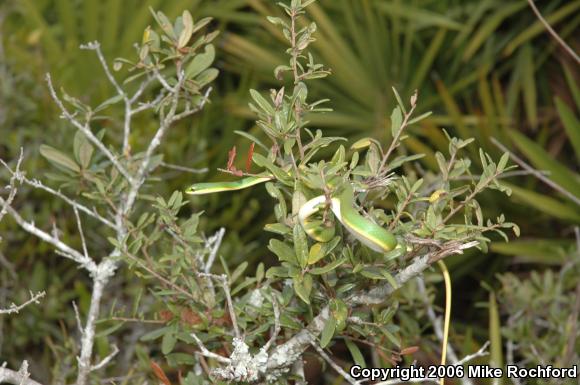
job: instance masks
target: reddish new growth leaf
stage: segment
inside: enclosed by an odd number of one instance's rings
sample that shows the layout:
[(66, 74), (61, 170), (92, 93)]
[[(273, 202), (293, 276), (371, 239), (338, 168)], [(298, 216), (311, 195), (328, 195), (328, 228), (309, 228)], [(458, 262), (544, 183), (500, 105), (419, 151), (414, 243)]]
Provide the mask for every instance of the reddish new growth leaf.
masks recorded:
[(252, 142), (249, 149), (246, 160), (246, 172), (249, 173), (250, 171), (253, 157), (254, 149), (255, 144)]
[(171, 381), (169, 380), (164, 371), (156, 362), (152, 361), (150, 361), (150, 365), (153, 372), (158, 379), (165, 385), (172, 385)]
[(191, 326), (199, 324), (202, 322), (202, 318), (196, 313), (189, 309), (185, 308), (183, 308), (180, 315), (182, 321)]
[(162, 310), (158, 312), (159, 316), (164, 322), (168, 322), (173, 319), (173, 313), (169, 310)]
[(228, 171), (234, 175), (239, 176), (243, 176), (243, 171), (239, 170), (234, 166), (234, 162), (236, 157), (236, 148), (234, 145), (231, 150), (228, 153), (227, 171)]
[(228, 156), (227, 169), (229, 171), (235, 170), (234, 162), (236, 157), (236, 148), (234, 145), (231, 150), (228, 152)]
[(411, 355), (415, 353), (419, 350), (419, 347), (417, 346), (411, 346), (401, 350), (399, 354), (403, 356), (404, 355)]

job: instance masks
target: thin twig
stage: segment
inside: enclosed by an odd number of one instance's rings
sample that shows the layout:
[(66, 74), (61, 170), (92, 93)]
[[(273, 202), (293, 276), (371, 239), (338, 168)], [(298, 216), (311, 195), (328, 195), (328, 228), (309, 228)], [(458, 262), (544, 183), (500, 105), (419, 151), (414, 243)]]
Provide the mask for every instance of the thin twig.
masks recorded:
[(0, 205), (4, 205), (8, 213), (18, 224), (21, 228), (44, 241), (53, 245), (60, 252), (59, 254), (74, 261), (87, 270), (87, 271), (92, 272), (96, 271), (97, 267), (96, 263), (92, 259), (88, 258), (84, 255), (53, 236), (38, 228), (37, 228), (33, 222), (28, 222), (21, 217), (19, 213), (10, 206), (4, 199), (0, 197)]
[(310, 342), (313, 347), (324, 360), (342, 377), (349, 383), (353, 385), (358, 385), (361, 383), (355, 380), (343, 369), (335, 362), (331, 359), (329, 355), (319, 346), (314, 342)]
[(564, 48), (566, 52), (568, 52), (577, 63), (580, 63), (580, 58), (574, 51), (558, 34), (548, 23), (543, 17), (535, 5), (534, 0), (528, 0), (528, 2), (533, 11), (539, 20), (544, 26), (553, 38)]
[(10, 191), (8, 196), (2, 205), (0, 212), (0, 221), (5, 216), (8, 210), (7, 206), (9, 206), (13, 201), (15, 197), (17, 192), (16, 183), (17, 179), (19, 181), (22, 176), (20, 170), (20, 166), (23, 159), (23, 150), (21, 147), (19, 156), (14, 173), (2, 159), (0, 159), (0, 162), (8, 169), (11, 174), (11, 178), (7, 187)]
[[(487, 349), (489, 345), (489, 341), (487, 341), (477, 352), (470, 355), (466, 356), (454, 364), (453, 366), (460, 366), (465, 364), (479, 357), (482, 357), (488, 355)], [(437, 383), (440, 381), (430, 378), (411, 378), (410, 380), (404, 381), (400, 379), (394, 379), (381, 382), (374, 385), (393, 385), (403, 383), (421, 383), (426, 382)]]
[(521, 167), (529, 172), (537, 178), (546, 184), (570, 199), (575, 203), (580, 206), (580, 199), (570, 192), (565, 189), (561, 186), (529, 165), (523, 160), (513, 153), (506, 147), (496, 139), (492, 137), (491, 142), (497, 147), (503, 151), (509, 154), (510, 158), (515, 162)]
[(230, 364), (231, 360), (230, 359), (217, 354), (211, 352), (207, 349), (203, 343), (197, 336), (195, 333), (190, 333), (191, 336), (195, 341), (201, 351), (201, 352), (198, 353), (208, 358), (211, 358), (216, 360), (221, 363), (226, 364)]
[(170, 164), (161, 161), (160, 166), (175, 170), (182, 171), (194, 174), (200, 174), (208, 172), (208, 168), (205, 168), (197, 169), (178, 165)]
[(470, 355), (466, 356), (455, 364), (457, 366), (462, 365), (475, 359), (475, 358), (482, 357), (489, 355), (489, 352), (487, 352), (488, 346), (489, 348), (490, 342), (488, 341), (487, 340), (484, 344), (477, 352)]
[(95, 51), (107, 77), (116, 90), (118, 94), (123, 100), (125, 105), (123, 137), (123, 153), (128, 155), (129, 143), (129, 139), (131, 128), (131, 117), (132, 113), (131, 108), (131, 101), (127, 93), (121, 87), (112, 74), (107, 64), (101, 49), (99, 42), (95, 41), (80, 46), (81, 49), (86, 49)]
[(274, 316), (274, 330), (270, 338), (264, 346), (264, 351), (268, 351), (273, 344), (275, 343), (278, 336), (281, 330), (280, 317), (280, 310), (277, 302), (275, 296), (272, 295), (270, 299), (272, 303)]
[(99, 370), (100, 369), (104, 367), (119, 353), (119, 348), (115, 345), (113, 345), (113, 351), (106, 357), (97, 364), (91, 367), (91, 371)]
[(17, 304), (13, 303), (8, 308), (4, 309), (0, 309), (0, 315), (5, 314), (17, 314), (21, 310), (27, 306), (33, 303), (38, 304), (40, 303), (40, 299), (44, 297), (46, 293), (42, 291), (35, 294), (31, 292), (30, 293), (30, 299), (20, 305), (15, 305)]
[(74, 310), (77, 327), (82, 337), (83, 331), (82, 322), (80, 317), (80, 313), (75, 301), (72, 301), (73, 310)]
[[(535, 170), (532, 172), (525, 170), (517, 170), (515, 171), (509, 171), (502, 174), (498, 176), (498, 179), (504, 179), (519, 176), (535, 175), (537, 173), (544, 175), (548, 175), (552, 174), (548, 171)], [(475, 174), (477, 175), (467, 175), (455, 177), (449, 179), (455, 181), (460, 181), (469, 180), (471, 181), (480, 179), (482, 175)]]
[(217, 255), (220, 246), (225, 233), (225, 228), (221, 228), (211, 237), (210, 237), (206, 243), (207, 246), (210, 250), (207, 261), (204, 267), (204, 272), (209, 273)]
[(84, 124), (80, 123), (66, 108), (58, 96), (52, 83), (51, 75), (47, 72), (46, 79), (49, 89), (50, 94), (62, 113), (62, 116), (70, 122), (86, 136), (109, 160), (129, 182), (134, 181), (129, 173), (120, 163), (117, 159), (103, 143), (102, 141), (95, 136), (89, 128), (88, 123)]
[(223, 289), (225, 294), (230, 316), (232, 323), (234, 331), (235, 336), (241, 340), (242, 340), (240, 332), (238, 327), (237, 320), (233, 303), (228, 282), (228, 276), (225, 274), (220, 275), (205, 273), (198, 272), (197, 275), (201, 277), (208, 277), (214, 279), (220, 283)]
[(73, 210), (75, 215), (76, 220), (78, 229), (80, 235), (83, 252), (86, 258), (90, 258), (89, 255), (87, 246), (81, 221), (80, 216), (78, 210), (75, 206), (73, 206)]
[[(406, 113), (399, 129), (395, 135), (387, 151), (383, 157), (382, 161), (379, 168), (378, 174), (380, 175), (383, 171), (391, 154), (398, 145), (399, 143), (399, 139), (405, 128), (407, 127), (409, 120), (413, 113), (416, 107), (416, 103), (413, 103), (410, 110)], [(415, 91), (415, 95), (418, 93)]]
[(194, 295), (183, 288), (167, 279), (146, 264), (139, 258), (129, 252), (125, 251), (124, 255), (125, 255), (133, 261), (137, 263), (139, 266), (152, 275), (157, 279), (168, 286), (183, 294), (192, 300), (197, 301), (197, 299)]

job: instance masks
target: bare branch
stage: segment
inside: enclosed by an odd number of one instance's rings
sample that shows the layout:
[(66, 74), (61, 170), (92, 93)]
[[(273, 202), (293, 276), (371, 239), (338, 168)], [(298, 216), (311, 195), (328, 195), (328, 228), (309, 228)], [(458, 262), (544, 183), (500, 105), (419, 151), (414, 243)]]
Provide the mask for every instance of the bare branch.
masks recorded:
[(183, 166), (170, 164), (163, 162), (161, 162), (161, 166), (171, 169), (175, 170), (182, 171), (194, 174), (200, 174), (205, 173), (209, 170), (206, 168), (196, 169)]
[(3, 314), (10, 314), (19, 313), (20, 310), (33, 303), (38, 304), (40, 303), (40, 299), (44, 297), (46, 293), (43, 291), (35, 294), (31, 292), (30, 293), (30, 299), (20, 305), (15, 305), (17, 304), (13, 303), (8, 308), (4, 309), (0, 309), (0, 315)]
[[(28, 179), (24, 174), (19, 171), (20, 160), (15, 170), (12, 170), (9, 165), (5, 163), (1, 158), (0, 162), (12, 176), (11, 181), (11, 185), (13, 184), (13, 180), (17, 180), (21, 183), (24, 183), (34, 188), (45, 191), (59, 198), (71, 206), (98, 220), (104, 224), (114, 229), (116, 228), (114, 224), (97, 213), (95, 209), (91, 210), (85, 206), (76, 202), (60, 192), (53, 189), (45, 185), (40, 181), (36, 179)], [(11, 204), (11, 199), (7, 199), (8, 203)], [(0, 214), (0, 219), (3, 217)]]
[(196, 274), (201, 277), (208, 277), (214, 279), (220, 283), (223, 289), (225, 294), (230, 316), (234, 330), (234, 333), (237, 338), (241, 340), (241, 335), (238, 327), (237, 320), (233, 303), (228, 282), (228, 278), (226, 274), (218, 275), (206, 273), (200, 273), (202, 272)]
[(87, 244), (86, 243), (81, 221), (78, 210), (77, 208), (73, 206), (73, 208), (77, 224), (78, 229), (80, 236), (84, 255), (86, 258), (90, 258), (88, 252)]
[(23, 176), (21, 181), (33, 187), (45, 191), (59, 198), (72, 207), (90, 216), (111, 228), (116, 229), (115, 224), (105, 218), (98, 213), (97, 213), (95, 208), (91, 209), (71, 199), (59, 191), (53, 189), (43, 184), (43, 183), (36, 179), (30, 180)]
[(142, 268), (163, 283), (188, 297), (196, 302), (197, 298), (194, 295), (186, 290), (180, 286), (172, 282), (151, 268), (140, 259), (134, 255), (125, 250), (123, 254), (135, 262)]
[(476, 353), (466, 356), (455, 364), (457, 366), (465, 364), (479, 357), (481, 357), (489, 355), (489, 352), (487, 352), (488, 346), (489, 348), (490, 342), (488, 341), (487, 340), (484, 344)]
[[(383, 157), (382, 161), (380, 165), (378, 173), (379, 175), (383, 172), (388, 160), (391, 154), (399, 144), (399, 140), (401, 135), (407, 126), (409, 122), (409, 120), (413, 113), (416, 107), (416, 104), (412, 104), (410, 109), (405, 115), (400, 127), (392, 141), (387, 151)], [(415, 89), (415, 95), (418, 93)]]
[(20, 171), (20, 166), (23, 159), (23, 150), (21, 147), (20, 151), (20, 155), (18, 159), (16, 167), (14, 172), (10, 169), (6, 163), (0, 158), (0, 163), (6, 167), (11, 173), (11, 178), (7, 187), (9, 190), (9, 194), (4, 203), (1, 207), (0, 214), (0, 221), (6, 215), (8, 208), (7, 208), (13, 201), (17, 192), (16, 181), (20, 179), (22, 175)]
[[(159, 128), (151, 141), (147, 149), (136, 174), (134, 178), (131, 182), (131, 188), (127, 196), (126, 201), (122, 210), (123, 215), (127, 215), (132, 208), (136, 199), (138, 192), (145, 180), (145, 177), (148, 171), (151, 159), (155, 151), (160, 144), (167, 130), (175, 120), (177, 120), (176, 110), (178, 105), (179, 93), (185, 79), (184, 73), (178, 67), (178, 82), (170, 91), (173, 96), (173, 101), (169, 113), (161, 121)], [(201, 103), (194, 109), (190, 111), (193, 113), (202, 109), (206, 102), (211, 88), (208, 88)]]
[(2, 364), (0, 367), (0, 383), (5, 382), (15, 385), (43, 385), (31, 379), (28, 370), (28, 362), (24, 360), (19, 371), (14, 371), (5, 367), (6, 363)]
[(389, 284), (387, 284), (373, 288), (367, 292), (353, 296), (350, 300), (354, 303), (371, 305), (372, 304), (379, 304), (383, 302), (399, 287), (406, 282), (415, 277), (431, 266), (432, 263), (449, 255), (454, 254), (462, 254), (464, 250), (475, 246), (479, 243), (476, 241), (466, 243), (448, 242), (448, 244), (443, 246), (441, 250), (431, 252), (419, 257), (415, 258), (414, 262), (399, 272), (395, 277), (398, 287), (394, 287)]
[(264, 351), (268, 351), (273, 344), (275, 343), (278, 336), (281, 330), (280, 317), (280, 309), (275, 297), (271, 296), (270, 300), (271, 300), (273, 308), (274, 318), (274, 330), (270, 338), (264, 346)]
[(139, 113), (146, 110), (153, 108), (159, 104), (159, 103), (166, 95), (164, 91), (162, 91), (152, 100), (147, 102), (141, 103), (135, 108), (131, 110), (131, 116)]
[(94, 344), (95, 334), (95, 326), (100, 310), (100, 303), (104, 292), (104, 288), (110, 277), (114, 273), (115, 263), (109, 257), (98, 265), (98, 269), (93, 275), (93, 285), (89, 310), (84, 328), (81, 337), (81, 352), (79, 357), (77, 357), (78, 365), (78, 372), (76, 385), (85, 385), (89, 374), (94, 368), (91, 362), (92, 352)]
[(209, 273), (217, 255), (217, 253), (221, 244), (223, 237), (225, 233), (225, 228), (220, 228), (214, 235), (207, 240), (207, 246), (211, 250), (204, 268), (204, 273)]
[(120, 163), (107, 147), (93, 134), (88, 125), (88, 123), (83, 124), (74, 118), (66, 108), (58, 96), (54, 88), (50, 74), (46, 73), (46, 79), (51, 96), (61, 111), (63, 117), (74, 125), (78, 129), (85, 134), (85, 135), (109, 160), (129, 182), (134, 181), (129, 173)]
[(515, 162), (521, 167), (529, 172), (537, 178), (546, 184), (567, 197), (575, 203), (580, 206), (580, 199), (570, 192), (540, 172), (529, 165), (522, 159), (513, 153), (506, 147), (495, 138), (491, 138), (492, 143), (497, 147), (504, 152), (508, 153), (511, 159)]
[(214, 359), (219, 362), (225, 364), (230, 364), (231, 360), (230, 359), (211, 352), (207, 349), (201, 340), (194, 334), (196, 333), (190, 333), (191, 336), (195, 341), (201, 351), (199, 354), (201, 354), (206, 357)]
[(535, 5), (534, 0), (528, 0), (528, 2), (533, 11), (539, 20), (544, 26), (553, 38), (563, 47), (566, 52), (568, 52), (577, 63), (580, 63), (580, 58), (570, 46), (564, 42), (564, 41), (552, 27), (548, 23), (543, 17)]
[(107, 64), (101, 49), (99, 41), (89, 42), (90, 43), (80, 45), (80, 48), (86, 50), (91, 50), (95, 52), (101, 64), (108, 79), (115, 89), (119, 95), (124, 98), (127, 98), (127, 94), (125, 92), (121, 87), (112, 74)]
[(342, 377), (349, 383), (354, 385), (358, 385), (361, 383), (355, 380), (347, 373), (336, 363), (332, 360), (326, 352), (314, 342), (310, 342), (313, 347), (324, 360)]
[[(422, 383), (427, 382), (439, 384), (439, 380), (434, 379), (430, 378), (411, 378), (410, 380), (404, 381), (400, 379), (394, 379), (381, 382), (374, 385), (394, 385), (402, 383)], [(455, 363), (453, 366), (458, 366), (463, 365), (475, 359), (475, 358), (482, 357), (488, 355), (487, 349), (489, 345), (489, 340), (475, 353), (467, 356)]]
[(91, 371), (95, 371), (100, 369), (104, 367), (119, 353), (119, 348), (115, 345), (113, 345), (113, 351), (106, 357), (97, 364), (91, 367)]
[(66, 244), (53, 236), (44, 231), (37, 228), (33, 222), (28, 222), (23, 219), (18, 212), (11, 207), (4, 199), (0, 197), (0, 205), (4, 205), (8, 213), (24, 230), (46, 242), (51, 244), (61, 253), (57, 253), (77, 263), (91, 273), (96, 272), (97, 266), (94, 261)]
[(129, 97), (116, 80), (112, 74), (106, 62), (98, 41), (94, 41), (80, 46), (80, 48), (95, 51), (107, 77), (116, 90), (119, 96), (122, 97), (125, 105), (123, 139), (123, 153), (127, 155), (129, 147), (129, 139), (131, 128), (131, 102)]
[(81, 335), (82, 335), (83, 331), (82, 324), (78, 307), (77, 306), (75, 301), (72, 301), (73, 310), (74, 310), (77, 327)]

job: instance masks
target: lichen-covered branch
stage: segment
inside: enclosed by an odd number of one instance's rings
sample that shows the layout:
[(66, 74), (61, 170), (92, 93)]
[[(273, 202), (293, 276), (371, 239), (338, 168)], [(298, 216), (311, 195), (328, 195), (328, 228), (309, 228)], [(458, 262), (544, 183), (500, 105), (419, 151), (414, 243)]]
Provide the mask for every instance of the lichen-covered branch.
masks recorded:
[(30, 374), (28, 371), (28, 361), (23, 361), (21, 368), (17, 371), (12, 370), (5, 367), (6, 363), (0, 366), (0, 383), (7, 383), (15, 385), (42, 385), (42, 384), (29, 378)]

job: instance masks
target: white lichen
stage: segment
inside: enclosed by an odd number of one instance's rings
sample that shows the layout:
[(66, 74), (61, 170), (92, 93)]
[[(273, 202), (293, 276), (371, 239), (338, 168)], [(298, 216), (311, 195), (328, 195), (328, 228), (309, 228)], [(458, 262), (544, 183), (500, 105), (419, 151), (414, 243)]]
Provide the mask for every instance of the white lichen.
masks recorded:
[(268, 353), (262, 348), (255, 356), (250, 353), (248, 345), (242, 339), (234, 338), (233, 343), (234, 349), (230, 357), (231, 363), (225, 367), (217, 368), (212, 371), (213, 376), (221, 380), (237, 382), (254, 382), (265, 376), (268, 359)]

